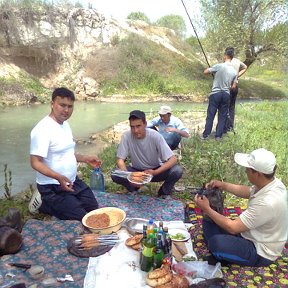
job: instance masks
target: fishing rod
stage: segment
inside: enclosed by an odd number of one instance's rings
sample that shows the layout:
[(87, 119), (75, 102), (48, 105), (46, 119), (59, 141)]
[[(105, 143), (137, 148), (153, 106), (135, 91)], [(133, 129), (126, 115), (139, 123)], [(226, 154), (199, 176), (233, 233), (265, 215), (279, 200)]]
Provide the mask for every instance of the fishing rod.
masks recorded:
[(201, 49), (206, 61), (208, 65), (208, 67), (211, 67), (209, 63), (206, 55), (202, 45), (199, 38), (196, 30), (193, 24), (190, 16), (185, 5), (183, 0), (181, 0), (181, 1), (183, 5), (185, 10), (190, 22), (195, 34)]

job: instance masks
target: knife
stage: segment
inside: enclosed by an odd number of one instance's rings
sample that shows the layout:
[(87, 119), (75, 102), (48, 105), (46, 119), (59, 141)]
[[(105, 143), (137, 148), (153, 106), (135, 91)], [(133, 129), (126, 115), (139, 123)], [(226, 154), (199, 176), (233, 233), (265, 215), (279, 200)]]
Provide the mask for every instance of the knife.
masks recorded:
[(31, 268), (32, 265), (30, 264), (16, 263), (8, 263), (8, 265), (20, 268), (23, 268), (27, 270), (27, 269)]

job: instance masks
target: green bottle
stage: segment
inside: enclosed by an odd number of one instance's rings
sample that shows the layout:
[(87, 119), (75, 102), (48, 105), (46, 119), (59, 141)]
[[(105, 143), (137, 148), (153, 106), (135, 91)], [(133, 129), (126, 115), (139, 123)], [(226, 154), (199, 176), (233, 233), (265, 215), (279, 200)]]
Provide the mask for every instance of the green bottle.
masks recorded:
[(153, 266), (153, 258), (155, 246), (155, 240), (152, 233), (150, 233), (148, 238), (144, 241), (142, 243), (142, 253), (140, 259), (141, 259), (140, 268), (142, 271), (149, 272)]
[(157, 245), (154, 253), (153, 260), (153, 269), (159, 268), (161, 267), (163, 262), (164, 254), (162, 243), (162, 234), (160, 233), (158, 233), (157, 240)]

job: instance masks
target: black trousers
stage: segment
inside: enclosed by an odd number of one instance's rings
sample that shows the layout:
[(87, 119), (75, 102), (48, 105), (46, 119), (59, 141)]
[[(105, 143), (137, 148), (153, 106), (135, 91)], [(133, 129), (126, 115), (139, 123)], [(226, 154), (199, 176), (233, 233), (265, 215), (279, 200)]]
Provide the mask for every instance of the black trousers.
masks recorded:
[(94, 196), (92, 190), (80, 179), (77, 177), (73, 184), (74, 192), (66, 191), (62, 189), (60, 185), (52, 184), (45, 185), (41, 185), (37, 184), (38, 191), (41, 193), (42, 204), (39, 210), (40, 212), (54, 216), (62, 220), (77, 220), (81, 221), (84, 216), (89, 212), (98, 208), (98, 203)]

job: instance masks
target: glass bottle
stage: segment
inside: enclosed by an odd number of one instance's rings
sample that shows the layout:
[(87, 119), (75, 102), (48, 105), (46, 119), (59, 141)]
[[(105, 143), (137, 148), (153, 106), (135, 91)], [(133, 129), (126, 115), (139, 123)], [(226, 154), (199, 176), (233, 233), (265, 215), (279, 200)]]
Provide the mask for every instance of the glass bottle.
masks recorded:
[(160, 232), (157, 236), (157, 243), (155, 251), (153, 257), (153, 269), (159, 268), (161, 267), (163, 262), (164, 254), (162, 243), (162, 235)]
[(142, 243), (143, 248), (142, 250), (142, 254), (140, 258), (141, 259), (140, 268), (142, 271), (149, 272), (153, 266), (153, 258), (155, 246), (154, 238), (152, 233), (150, 233), (148, 238), (144, 241)]

